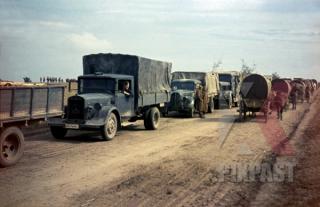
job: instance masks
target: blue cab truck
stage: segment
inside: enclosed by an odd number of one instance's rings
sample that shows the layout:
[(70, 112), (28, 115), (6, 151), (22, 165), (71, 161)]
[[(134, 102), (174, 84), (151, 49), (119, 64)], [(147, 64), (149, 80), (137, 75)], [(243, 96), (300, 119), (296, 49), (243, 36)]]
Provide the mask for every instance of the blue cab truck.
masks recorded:
[[(51, 119), (48, 122), (52, 135), (56, 138), (63, 138), (69, 129), (74, 130), (99, 130), (104, 140), (109, 140), (113, 139), (122, 123), (126, 121), (133, 122), (139, 120), (144, 120), (144, 127), (149, 130), (154, 130), (158, 128), (160, 119), (160, 114), (164, 109), (165, 104), (169, 101), (170, 91), (170, 83), (171, 63), (164, 62), (131, 55), (113, 54), (107, 54), (97, 54), (87, 55), (83, 57), (83, 75), (78, 77), (78, 94), (69, 98), (64, 117)], [(123, 86), (129, 83), (129, 91), (123, 92)]]

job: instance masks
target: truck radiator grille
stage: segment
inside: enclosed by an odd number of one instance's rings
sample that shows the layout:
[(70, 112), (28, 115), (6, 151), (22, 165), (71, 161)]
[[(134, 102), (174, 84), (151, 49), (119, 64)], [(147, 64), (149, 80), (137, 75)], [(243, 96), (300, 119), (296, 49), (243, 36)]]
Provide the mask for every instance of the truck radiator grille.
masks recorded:
[(171, 96), (170, 100), (170, 104), (173, 106), (179, 106), (181, 102), (181, 97), (179, 93), (173, 93)]
[(84, 99), (81, 97), (77, 96), (73, 96), (68, 99), (67, 117), (68, 119), (72, 119), (83, 120), (84, 118)]

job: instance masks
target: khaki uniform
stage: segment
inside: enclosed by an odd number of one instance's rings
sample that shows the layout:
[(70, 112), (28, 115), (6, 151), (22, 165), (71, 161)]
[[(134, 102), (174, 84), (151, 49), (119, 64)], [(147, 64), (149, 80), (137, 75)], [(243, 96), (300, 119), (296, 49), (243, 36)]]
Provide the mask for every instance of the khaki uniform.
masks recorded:
[(203, 95), (202, 90), (200, 87), (196, 89), (195, 98), (195, 108), (198, 112), (200, 117), (203, 117)]
[(208, 94), (206, 89), (203, 89), (202, 94), (203, 98), (202, 111), (204, 113), (208, 112), (208, 102), (209, 104)]

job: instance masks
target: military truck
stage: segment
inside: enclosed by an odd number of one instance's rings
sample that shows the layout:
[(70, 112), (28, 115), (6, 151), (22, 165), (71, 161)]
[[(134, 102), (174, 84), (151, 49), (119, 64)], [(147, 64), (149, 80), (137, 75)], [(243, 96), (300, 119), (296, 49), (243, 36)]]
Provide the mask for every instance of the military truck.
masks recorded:
[(240, 97), (239, 92), (240, 94), (240, 73), (235, 71), (230, 71), (232, 72), (220, 72), (218, 73), (219, 77), (220, 89), (219, 98), (216, 103), (216, 108), (220, 108), (221, 105), (225, 105), (229, 108), (232, 108), (233, 106), (238, 107), (238, 105)]
[[(74, 130), (100, 130), (104, 140), (109, 140), (113, 139), (122, 123), (126, 121), (134, 122), (140, 119), (144, 121), (145, 129), (154, 130), (158, 128), (160, 119), (160, 113), (169, 100), (170, 90), (170, 83), (171, 63), (158, 61), (136, 56), (119, 54), (109, 54), (98, 54), (88, 55), (83, 57), (83, 75), (78, 77), (78, 94), (69, 98), (65, 116), (63, 119), (51, 119), (48, 123), (51, 129), (52, 135), (57, 138), (63, 138), (69, 129)], [(124, 86), (129, 87), (124, 90)]]
[(171, 84), (172, 90), (170, 98), (170, 101), (167, 106), (167, 112), (174, 111), (181, 113), (186, 114), (190, 117), (192, 117), (195, 110), (194, 102), (195, 96), (195, 92), (196, 88), (200, 85), (204, 88), (207, 94), (208, 99), (208, 103), (204, 103), (207, 107), (206, 112), (212, 113), (214, 110), (214, 100), (218, 95), (219, 87), (217, 74), (210, 73), (204, 72), (185, 72), (179, 71), (172, 73), (172, 80)]

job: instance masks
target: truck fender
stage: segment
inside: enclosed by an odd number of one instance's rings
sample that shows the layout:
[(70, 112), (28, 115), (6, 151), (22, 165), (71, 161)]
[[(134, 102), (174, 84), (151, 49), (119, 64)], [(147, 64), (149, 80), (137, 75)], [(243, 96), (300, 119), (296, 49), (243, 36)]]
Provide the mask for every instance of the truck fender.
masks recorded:
[(120, 113), (118, 109), (116, 107), (112, 106), (113, 107), (103, 107), (101, 111), (102, 111), (103, 115), (104, 122), (107, 116), (108, 117), (111, 113), (115, 113), (116, 116), (118, 121), (118, 125), (120, 128), (121, 124), (121, 118)]

